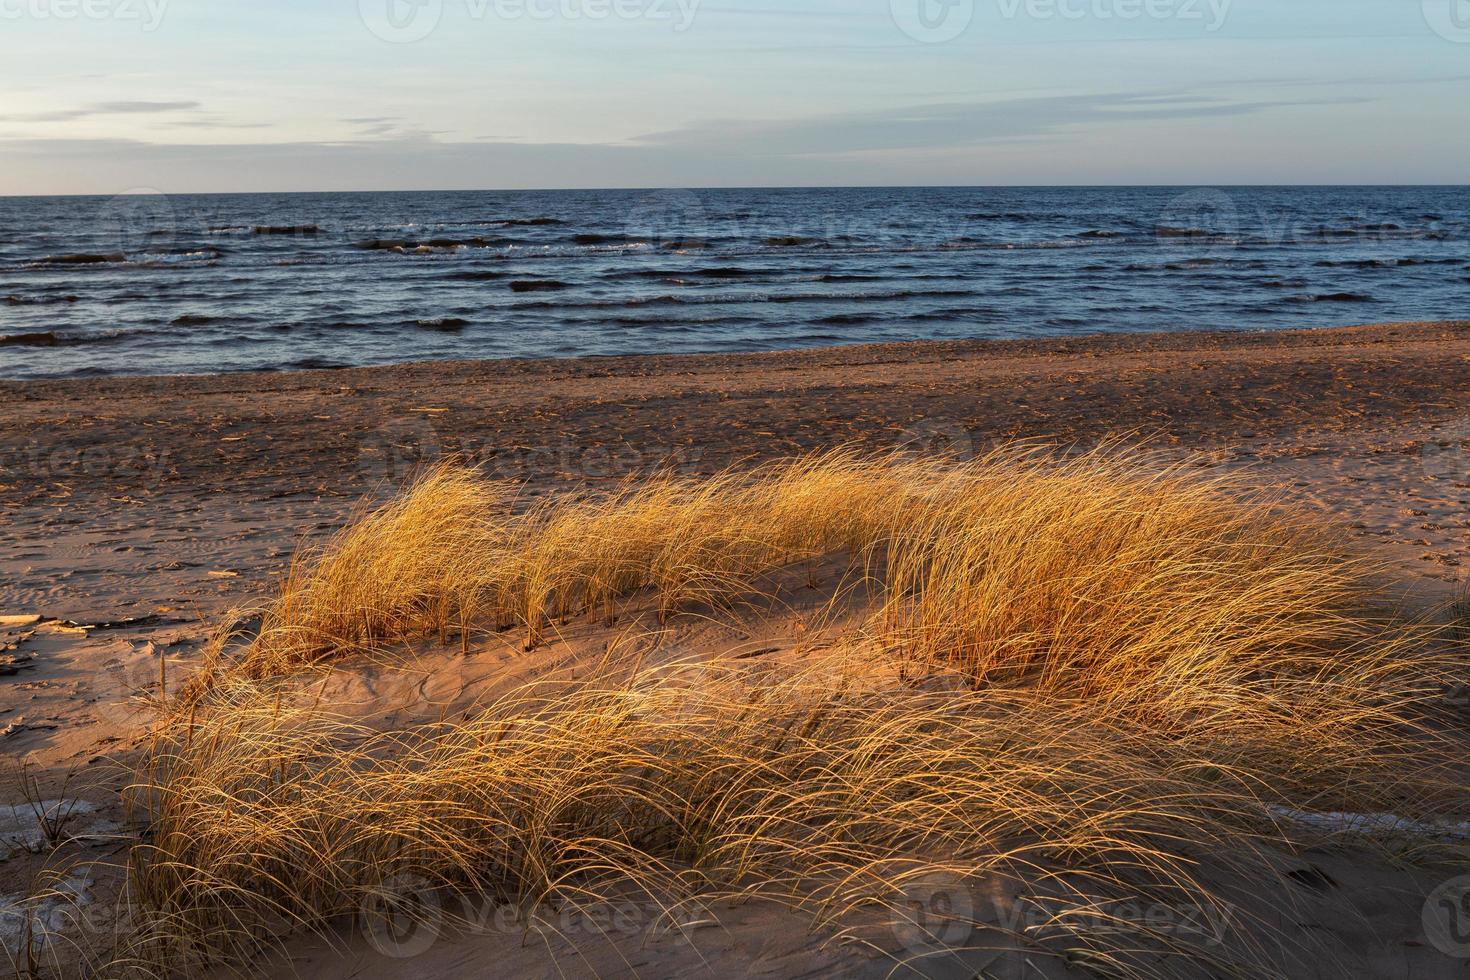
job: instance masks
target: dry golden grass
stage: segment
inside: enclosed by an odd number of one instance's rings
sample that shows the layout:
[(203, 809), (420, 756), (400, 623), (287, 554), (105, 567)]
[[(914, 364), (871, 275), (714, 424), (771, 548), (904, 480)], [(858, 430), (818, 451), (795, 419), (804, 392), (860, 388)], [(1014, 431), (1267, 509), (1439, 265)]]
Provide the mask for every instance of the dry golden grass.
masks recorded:
[[(1371, 569), (1269, 498), (1150, 455), (1104, 452), (1063, 460), (1023, 447), (964, 464), (838, 453), (700, 480), (665, 478), (517, 510), (514, 495), (459, 468), (441, 468), (295, 565), (255, 636), (237, 653), (221, 652), (162, 731), (139, 793), (151, 812), (153, 838), (133, 854), (130, 893), (145, 926), (133, 940), (138, 965), (247, 960), (286, 928), (325, 929), (404, 874), (537, 909), (630, 890), (655, 897), (763, 896), (807, 909), (822, 923), (842, 925), (897, 903), (906, 880), (938, 868), (968, 879), (1068, 882), (1066, 908), (1032, 945), (1118, 971), (1272, 973), (1291, 953), (1249, 925), (1225, 947), (1126, 926), (1100, 931), (1069, 915), (1111, 898), (1149, 896), (1200, 907), (1223, 900), (1200, 872), (1205, 855), (1257, 890), (1275, 874), (1269, 849), (1289, 843), (1276, 807), (1426, 814), (1464, 801), (1431, 714), (1446, 685), (1464, 677), (1463, 653), (1371, 611)], [(835, 649), (773, 674), (720, 658), (700, 666), (705, 684), (670, 684), (612, 656), (590, 675), (529, 685), (456, 722), (378, 733), (328, 713), (290, 673), (348, 655), (386, 652), (421, 637), (475, 639), (512, 626), (534, 647), (558, 621), (584, 614), (610, 623), (637, 602), (667, 616), (731, 608), (771, 591), (775, 574), (841, 554), (870, 589), (871, 614)]]

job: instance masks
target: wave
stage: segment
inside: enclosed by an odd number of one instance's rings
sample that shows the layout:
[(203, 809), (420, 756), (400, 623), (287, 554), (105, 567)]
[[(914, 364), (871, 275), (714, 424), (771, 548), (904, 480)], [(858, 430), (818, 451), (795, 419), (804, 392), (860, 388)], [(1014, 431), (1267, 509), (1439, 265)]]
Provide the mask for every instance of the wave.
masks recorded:
[(469, 321), (460, 317), (447, 316), (443, 317), (427, 318), (415, 321), (415, 325), (421, 329), (442, 332), (457, 332), (469, 325)]
[(519, 304), (516, 308), (521, 310), (544, 309), (603, 309), (669, 306), (825, 303), (842, 304), (868, 302), (878, 303), (912, 299), (971, 297), (976, 295), (974, 291), (963, 289), (918, 290), (896, 289), (887, 291), (864, 293), (820, 292), (798, 293), (704, 293), (666, 294), (625, 298), (558, 301), (549, 300)]
[(552, 291), (556, 291), (569, 288), (569, 284), (558, 280), (515, 280), (510, 283), (510, 287), (513, 292), (520, 293)]
[(580, 233), (572, 236), (571, 241), (575, 244), (585, 246), (603, 244), (620, 244), (624, 245), (635, 244), (633, 240), (623, 236), (610, 235), (598, 233)]
[(1205, 239), (1214, 239), (1223, 237), (1220, 232), (1190, 227), (1160, 225), (1155, 227), (1154, 232), (1155, 237), (1162, 238)]
[(41, 346), (52, 347), (62, 345), (65, 341), (52, 331), (42, 331), (26, 333), (5, 335), (0, 335), (0, 346)]
[(320, 356), (309, 356), (288, 362), (282, 365), (285, 369), (312, 370), (338, 370), (348, 368), (350, 364)]
[(209, 246), (201, 248), (171, 250), (167, 252), (141, 255), (129, 263), (144, 268), (166, 268), (189, 264), (196, 262), (213, 263), (220, 261), (226, 254), (223, 250)]
[(489, 222), (487, 224), (504, 227), (529, 227), (562, 225), (567, 223), (561, 219), (542, 216), (543, 217), (499, 219)]
[(74, 303), (80, 301), (80, 297), (74, 294), (68, 294), (51, 297), (30, 297), (11, 294), (4, 298), (5, 305), (13, 306), (49, 305)]
[(737, 267), (711, 267), (707, 268), (692, 270), (685, 274), (700, 278), (723, 280), (734, 280), (752, 278), (773, 274), (770, 270), (753, 270)]
[(0, 333), (0, 346), (37, 347), (67, 347), (106, 343), (117, 340), (125, 336), (137, 336), (149, 331), (136, 331), (126, 334), (122, 331), (113, 331), (108, 333), (79, 336), (70, 336), (58, 334), (54, 331), (37, 331), (5, 335)]
[(323, 229), (319, 226), (314, 224), (304, 224), (300, 225), (255, 225), (251, 227), (251, 233), (258, 236), (314, 236), (322, 233)]
[(218, 259), (222, 258), (227, 254), (226, 250), (214, 245), (206, 245), (198, 247), (188, 247), (175, 249), (163, 254), (169, 257), (182, 258), (195, 258)]
[(180, 326), (200, 326), (223, 321), (228, 318), (213, 315), (187, 313), (178, 316), (170, 321), (171, 325)]
[(925, 252), (938, 250), (946, 252), (996, 250), (1005, 251), (1050, 250), (1087, 247), (1096, 244), (1092, 241), (1075, 238), (1066, 238), (1037, 241), (997, 242), (965, 237), (936, 245), (917, 245), (898, 248), (892, 251), (904, 253)]
[(504, 278), (507, 273), (483, 270), (466, 270), (449, 273), (444, 278), (456, 281), (491, 281)]
[(417, 253), (422, 254), (430, 252), (475, 247), (487, 248), (515, 244), (515, 239), (497, 238), (487, 238), (483, 236), (474, 236), (467, 238), (395, 239), (371, 239), (361, 240), (353, 243), (354, 248), (366, 251), (389, 251), (401, 254)]
[(39, 266), (64, 266), (110, 264), (126, 262), (126, 255), (122, 253), (72, 253), (59, 255), (45, 256), (31, 264)]
[[(1259, 259), (1231, 258), (1214, 256), (1164, 262), (1133, 262), (1121, 267), (1121, 271), (1130, 272), (1192, 271), (1201, 269), (1221, 267), (1248, 270), (1261, 270), (1269, 267), (1267, 263)], [(1108, 266), (1088, 266), (1085, 271), (1110, 271)]]
[(1300, 303), (1319, 303), (1323, 302), (1336, 303), (1359, 303), (1378, 302), (1373, 296), (1364, 293), (1344, 292), (1333, 292), (1335, 293), (1315, 294), (1310, 293), (1294, 295), (1286, 298), (1285, 302)]
[(616, 270), (602, 274), (600, 278), (611, 281), (644, 279), (671, 282), (681, 282), (685, 279), (739, 280), (752, 279), (781, 274), (776, 270), (766, 269), (751, 269), (728, 266), (691, 269), (644, 269)]
[(1410, 267), (1425, 265), (1457, 265), (1463, 262), (1463, 258), (1452, 258), (1432, 259), (1413, 257), (1398, 258), (1341, 260), (1323, 260), (1315, 263), (1316, 267), (1364, 269)]
[[(1351, 240), (1368, 241), (1447, 241), (1458, 237), (1447, 228), (1409, 228), (1389, 223), (1357, 226), (1348, 228), (1320, 227), (1289, 239), (1288, 244), (1329, 244)], [(1275, 241), (1263, 240), (1267, 244), (1281, 244)]]
[(926, 311), (922, 311), (906, 315), (902, 320), (915, 322), (934, 321), (948, 322), (956, 320), (989, 322), (995, 318), (995, 311), (991, 310), (971, 307)]

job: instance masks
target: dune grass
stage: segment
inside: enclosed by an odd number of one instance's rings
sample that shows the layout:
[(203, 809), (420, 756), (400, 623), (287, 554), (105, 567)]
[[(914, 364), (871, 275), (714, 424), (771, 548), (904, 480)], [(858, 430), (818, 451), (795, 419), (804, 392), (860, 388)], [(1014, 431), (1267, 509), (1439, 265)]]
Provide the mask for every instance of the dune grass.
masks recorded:
[[(177, 703), (136, 792), (150, 809), (153, 837), (133, 853), (130, 889), (144, 925), (132, 945), (137, 964), (243, 962), (290, 928), (325, 929), (406, 876), (536, 909), (633, 891), (663, 905), (736, 896), (780, 900), (833, 927), (901, 914), (905, 883), (940, 869), (965, 883), (1002, 878), (1033, 890), (1067, 886), (1055, 917), (1015, 941), (1120, 973), (1272, 974), (1293, 955), (1258, 925), (1245, 922), (1227, 945), (1120, 922), (1104, 930), (1082, 912), (1111, 900), (1144, 896), (1199, 908), (1225, 902), (1205, 866), (1260, 893), (1277, 874), (1272, 851), (1292, 845), (1279, 808), (1433, 813), (1466, 801), (1447, 765), (1449, 734), (1434, 713), (1446, 686), (1465, 677), (1464, 652), (1372, 610), (1372, 570), (1311, 522), (1260, 493), (1152, 455), (1108, 450), (1065, 459), (1023, 446), (964, 463), (840, 452), (699, 479), (663, 477), (530, 506), (464, 468), (442, 467), (295, 563), (255, 635), (238, 650), (224, 647)], [(468, 644), (509, 629), (530, 649), (572, 616), (611, 624), (640, 604), (662, 618), (732, 610), (773, 594), (777, 575), (836, 555), (866, 583), (869, 612), (835, 647), (774, 673), (715, 656), (692, 690), (611, 657), (594, 672), (530, 684), (455, 721), (378, 733), (331, 714), (293, 674), (355, 655), (383, 656), (424, 638)]]
[(1147, 455), (1100, 452), (1062, 462), (1024, 446), (961, 465), (839, 452), (701, 479), (653, 478), (607, 493), (563, 497), (517, 509), (514, 492), (452, 465), (432, 470), (399, 499), (361, 518), (320, 548), (299, 554), (246, 655), (227, 665), (233, 673), (259, 679), (346, 654), (362, 654), (423, 637), (464, 637), (517, 627), (528, 649), (541, 644), (549, 626), (584, 612), (613, 621), (620, 604), (654, 594), (664, 615), (693, 607), (725, 607), (756, 591), (779, 569), (839, 552), (873, 574), (884, 598), (874, 627), (916, 658), (961, 660), (975, 679), (1045, 661), (1056, 675), (1084, 666), (1069, 651), (1087, 650), (1086, 676), (1113, 676), (1122, 664), (1177, 676), (1184, 660), (1238, 664), (1251, 658), (1304, 657), (1365, 629), (1357, 619), (1368, 568), (1307, 520), (1282, 515), (1270, 497)]

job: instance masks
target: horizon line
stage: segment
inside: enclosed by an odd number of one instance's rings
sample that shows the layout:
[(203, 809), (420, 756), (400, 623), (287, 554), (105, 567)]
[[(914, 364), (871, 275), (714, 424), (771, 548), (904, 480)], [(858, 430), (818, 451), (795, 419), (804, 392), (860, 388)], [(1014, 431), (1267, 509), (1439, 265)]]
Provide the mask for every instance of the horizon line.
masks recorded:
[(1022, 183), (951, 184), (936, 183), (740, 185), (686, 185), (670, 184), (612, 187), (515, 187), (393, 188), (346, 190), (338, 189), (167, 191), (149, 188), (111, 194), (99, 193), (0, 194), (0, 200), (17, 200), (59, 198), (98, 198), (167, 196), (224, 196), (325, 195), (522, 193), (704, 191), (761, 191), (920, 189), (983, 190), (994, 189), (1063, 190), (1185, 188), (1232, 188), (1243, 189), (1266, 188), (1470, 188), (1470, 183), (1428, 182), (1316, 182), (1262, 183), (1196, 182), (1171, 183), (1026, 184)]

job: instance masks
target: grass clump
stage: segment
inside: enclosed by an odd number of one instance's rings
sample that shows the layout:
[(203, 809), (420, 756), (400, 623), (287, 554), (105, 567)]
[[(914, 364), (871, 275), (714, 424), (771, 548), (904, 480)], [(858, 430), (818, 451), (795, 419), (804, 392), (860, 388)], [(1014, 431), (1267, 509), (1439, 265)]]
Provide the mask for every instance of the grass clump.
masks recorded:
[[(149, 800), (154, 834), (133, 853), (130, 895), (143, 911), (138, 962), (246, 961), (289, 929), (327, 930), (405, 875), (536, 910), (635, 892), (663, 904), (754, 897), (785, 903), (834, 928), (901, 914), (905, 884), (937, 870), (964, 882), (1004, 881), (1056, 911), (1046, 925), (1020, 938), (1037, 954), (1073, 957), (1129, 975), (1279, 973), (1294, 954), (1268, 927), (1244, 921), (1225, 947), (1086, 914), (1113, 900), (1142, 898), (1204, 908), (1280, 887), (1278, 855), (1294, 845), (1282, 811), (1382, 810), (1427, 817), (1466, 802), (1450, 764), (1454, 734), (1436, 712), (1446, 685), (1464, 676), (1463, 652), (1372, 611), (1372, 569), (1270, 497), (1149, 455), (1104, 452), (1063, 459), (1020, 447), (965, 463), (838, 453), (695, 480), (667, 477), (529, 506), (468, 470), (441, 467), (298, 563), (249, 643), (218, 660), (158, 739), (140, 795)], [(523, 685), (450, 721), (380, 732), (327, 712), (292, 671), (429, 637), (469, 642), (514, 627), (528, 648), (545, 642), (558, 621), (583, 615), (608, 623), (641, 606), (661, 620), (769, 599), (793, 567), (845, 560), (866, 585), (867, 610), (837, 644), (768, 669), (718, 654), (700, 662), (693, 687), (619, 657)], [(998, 941), (977, 928), (950, 953)]]

